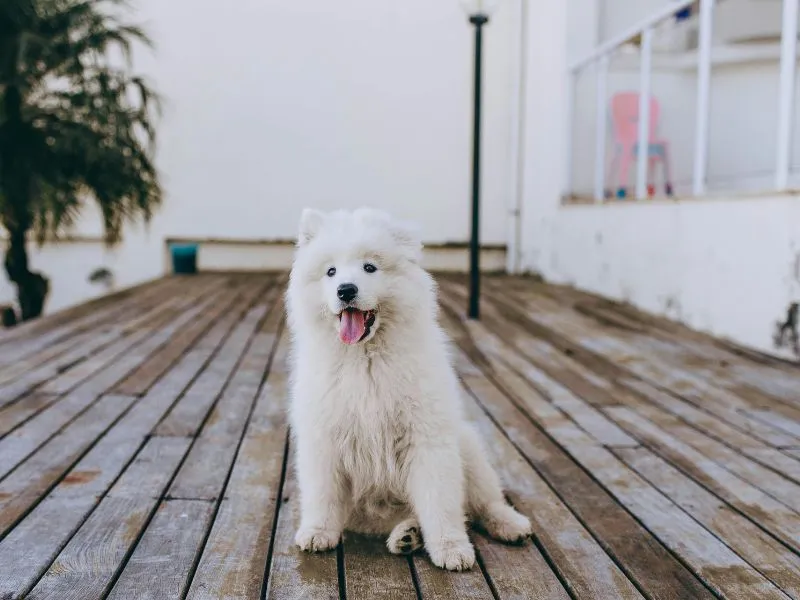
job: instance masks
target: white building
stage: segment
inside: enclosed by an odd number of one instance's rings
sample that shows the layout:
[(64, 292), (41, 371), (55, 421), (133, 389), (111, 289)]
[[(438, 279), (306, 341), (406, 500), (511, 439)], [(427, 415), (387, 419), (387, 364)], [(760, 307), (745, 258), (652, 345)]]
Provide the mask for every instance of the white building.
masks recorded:
[[(800, 125), (794, 117), (797, 101), (797, 0), (609, 0), (505, 0), (498, 4), (486, 29), (482, 241), (488, 245), (484, 265), (516, 272), (537, 272), (550, 281), (573, 284), (764, 350), (771, 350), (774, 323), (783, 316), (790, 301), (800, 299), (800, 203), (791, 190), (800, 183)], [(371, 204), (420, 222), (433, 268), (465, 268), (469, 228), (472, 50), (472, 31), (457, 0), (386, 2), (308, 0), (300, 3), (241, 0), (219, 10), (219, 3), (139, 0), (140, 15), (159, 45), (155, 56), (140, 53), (135, 64), (155, 81), (168, 100), (161, 130), (159, 161), (169, 198), (147, 232), (131, 227), (122, 246), (108, 253), (102, 249), (99, 218), (88, 210), (69, 241), (32, 251), (34, 266), (51, 277), (50, 312), (102, 292), (86, 280), (91, 270), (107, 265), (119, 287), (168, 273), (168, 242), (178, 239), (200, 243), (200, 268), (274, 268), (287, 266), (298, 215), (305, 205), (328, 208)], [(634, 184), (635, 173), (647, 164), (633, 165), (627, 200), (602, 200), (604, 189), (614, 187), (607, 174), (612, 146), (607, 112), (614, 93), (648, 88), (661, 104), (659, 134), (669, 142), (676, 198), (647, 198), (646, 186)], [(10, 285), (0, 281), (0, 300), (13, 295)], [(681, 20), (675, 14), (691, 5), (693, 14)]]

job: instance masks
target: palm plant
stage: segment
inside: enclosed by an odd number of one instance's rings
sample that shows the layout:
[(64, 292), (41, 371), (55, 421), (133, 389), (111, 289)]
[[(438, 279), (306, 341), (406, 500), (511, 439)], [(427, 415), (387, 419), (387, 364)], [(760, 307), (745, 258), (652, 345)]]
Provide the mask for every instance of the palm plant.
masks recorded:
[(31, 236), (40, 244), (49, 238), (56, 238), (73, 223), (85, 202), (95, 200), (102, 213), (107, 245), (119, 242), (124, 222), (140, 220), (148, 221), (163, 197), (153, 158), (158, 99), (152, 88), (140, 77), (132, 74), (130, 55), (135, 43), (151, 44), (142, 29), (124, 23), (126, 0), (0, 0), (0, 223), (7, 233), (5, 268), (9, 279), (16, 285), (22, 321), (41, 315), (49, 288), (48, 279), (29, 268), (26, 241)]

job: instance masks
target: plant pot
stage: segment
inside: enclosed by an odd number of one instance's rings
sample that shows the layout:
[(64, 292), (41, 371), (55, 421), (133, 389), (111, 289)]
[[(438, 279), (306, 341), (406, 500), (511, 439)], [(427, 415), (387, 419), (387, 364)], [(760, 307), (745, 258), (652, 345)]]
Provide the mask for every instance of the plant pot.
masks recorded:
[(172, 269), (174, 274), (197, 274), (197, 251), (198, 249), (196, 244), (184, 244), (171, 246)]

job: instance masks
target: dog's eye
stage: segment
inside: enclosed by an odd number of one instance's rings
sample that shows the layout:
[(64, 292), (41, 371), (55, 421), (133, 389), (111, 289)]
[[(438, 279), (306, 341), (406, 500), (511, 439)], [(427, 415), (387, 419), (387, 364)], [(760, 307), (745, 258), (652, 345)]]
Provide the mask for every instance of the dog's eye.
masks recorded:
[(333, 277), (336, 273), (336, 268), (334, 267), (330, 267), (327, 271), (326, 273), (328, 277)]
[(377, 267), (374, 264), (370, 263), (365, 263), (363, 267), (364, 271), (368, 273), (373, 273), (377, 271)]

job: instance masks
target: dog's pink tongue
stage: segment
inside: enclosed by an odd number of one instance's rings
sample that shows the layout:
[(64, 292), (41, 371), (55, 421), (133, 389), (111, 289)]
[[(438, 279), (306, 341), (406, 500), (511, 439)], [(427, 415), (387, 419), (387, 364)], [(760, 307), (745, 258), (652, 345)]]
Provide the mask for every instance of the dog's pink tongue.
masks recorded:
[(346, 310), (341, 313), (339, 336), (342, 342), (349, 344), (355, 344), (362, 338), (365, 332), (365, 313), (359, 310)]

